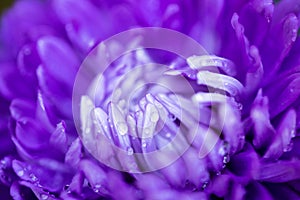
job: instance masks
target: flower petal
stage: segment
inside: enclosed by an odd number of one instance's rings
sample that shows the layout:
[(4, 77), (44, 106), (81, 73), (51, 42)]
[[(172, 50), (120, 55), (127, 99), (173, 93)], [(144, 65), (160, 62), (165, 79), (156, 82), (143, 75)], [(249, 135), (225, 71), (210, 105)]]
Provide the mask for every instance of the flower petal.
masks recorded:
[(280, 183), (298, 179), (300, 178), (299, 169), (300, 171), (300, 161), (296, 160), (292, 160), (290, 161), (279, 161), (275, 163), (261, 163), (259, 173), (256, 179), (262, 181), (267, 182)]
[(281, 122), (279, 126), (275, 137), (273, 140), (264, 156), (264, 158), (278, 159), (283, 153), (291, 150), (292, 141), (290, 140), (295, 136), (296, 118), (296, 114), (295, 110), (289, 110), (285, 115)]
[(86, 52), (92, 48), (96, 43), (108, 36), (111, 30), (112, 26), (111, 20), (105, 12), (101, 12), (93, 5), (89, 1), (85, 1), (80, 3), (74, 0), (53, 0), (53, 6), (59, 18), (65, 25), (66, 31), (71, 41), (77, 46), (84, 52)]
[(261, 89), (258, 93), (251, 110), (251, 118), (254, 124), (254, 138), (253, 143), (255, 147), (256, 148), (260, 148), (264, 147), (270, 143), (269, 138), (273, 136), (275, 134), (275, 130), (270, 122), (269, 111), (269, 102), (267, 97), (263, 97)]
[(78, 138), (74, 140), (66, 153), (65, 158), (65, 162), (71, 166), (75, 168), (77, 168), (82, 156), (82, 146), (81, 142), (79, 138)]

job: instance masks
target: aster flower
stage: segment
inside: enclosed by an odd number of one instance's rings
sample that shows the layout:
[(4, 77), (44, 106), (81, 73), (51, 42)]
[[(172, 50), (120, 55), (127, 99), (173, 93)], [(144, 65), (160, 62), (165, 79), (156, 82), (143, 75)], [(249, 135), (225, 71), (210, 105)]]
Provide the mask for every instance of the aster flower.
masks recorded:
[[(2, 15), (0, 37), (0, 102), (1, 161), (0, 166), (0, 196), (6, 199), (125, 199), (299, 199), (300, 141), (298, 137), (300, 124), (299, 90), (299, 39), (298, 35), (300, 4), (297, 0), (284, 0), (273, 2), (269, 0), (231, 1), (141, 1), (61, 0), (40, 1), (36, 0), (25, 0), (17, 2)], [(194, 52), (173, 38), (171, 47), (194, 53), (183, 58), (173, 54), (151, 49), (138, 49), (113, 61), (107, 69), (101, 73), (93, 67), (105, 65), (98, 60), (110, 59), (124, 49), (140, 44), (143, 33), (130, 36), (125, 44), (116, 42), (110, 45), (101, 42), (122, 31), (150, 26), (177, 30), (179, 34), (186, 34), (202, 45), (207, 52)], [(80, 76), (87, 69), (87, 81), (81, 81)], [(163, 38), (157, 38), (156, 43), (164, 43)], [(74, 96), (82, 86), (84, 92)], [(166, 153), (159, 152), (165, 148), (171, 150)]]

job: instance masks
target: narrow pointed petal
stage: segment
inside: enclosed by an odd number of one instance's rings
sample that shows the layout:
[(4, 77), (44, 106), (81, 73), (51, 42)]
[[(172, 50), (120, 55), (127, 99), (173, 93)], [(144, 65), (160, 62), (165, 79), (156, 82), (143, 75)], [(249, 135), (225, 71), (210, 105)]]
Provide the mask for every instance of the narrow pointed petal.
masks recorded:
[(300, 178), (300, 174), (298, 173), (300, 169), (300, 161), (296, 160), (293, 160), (289, 161), (279, 161), (276, 163), (261, 163), (259, 173), (256, 179), (262, 181), (276, 183), (280, 183), (295, 180)]
[(251, 118), (254, 124), (254, 138), (253, 143), (256, 148), (260, 148), (270, 143), (269, 138), (274, 136), (273, 135), (275, 134), (275, 130), (270, 122), (269, 111), (269, 102), (267, 97), (263, 97), (262, 94), (262, 93), (261, 89), (258, 93), (251, 110)]
[(269, 147), (269, 148), (266, 153), (265, 152), (264, 158), (278, 159), (283, 153), (291, 150), (292, 146), (292, 138), (295, 137), (296, 118), (296, 114), (295, 110), (289, 110), (285, 115), (280, 124), (276, 132), (276, 135)]
[(78, 165), (81, 159), (82, 155), (82, 146), (81, 142), (78, 137), (76, 140), (74, 140), (66, 153), (65, 158), (65, 162), (69, 164), (71, 166), (75, 168), (79, 166)]

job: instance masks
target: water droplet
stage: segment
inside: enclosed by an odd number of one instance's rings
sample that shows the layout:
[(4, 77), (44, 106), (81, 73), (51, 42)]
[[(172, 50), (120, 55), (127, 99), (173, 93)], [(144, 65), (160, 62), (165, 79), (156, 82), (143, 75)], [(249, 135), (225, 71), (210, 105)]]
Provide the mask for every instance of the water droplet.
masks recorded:
[(240, 103), (238, 103), (237, 106), (238, 109), (241, 110), (243, 109), (243, 105)]
[(133, 148), (129, 147), (127, 149), (127, 154), (129, 155), (133, 155), (134, 151), (133, 152)]
[(227, 155), (229, 152), (230, 145), (227, 141), (223, 141), (223, 143), (221, 147), (218, 152), (219, 152), (220, 155), (223, 156)]
[(4, 169), (7, 168), (7, 163), (5, 159), (2, 159), (1, 162), (0, 168)]
[(21, 177), (24, 175), (24, 170), (21, 170), (17, 172), (17, 174), (20, 178)]
[(97, 188), (95, 188), (93, 189), (95, 193), (99, 193), (101, 191)]
[(6, 161), (3, 159), (2, 158), (1, 163), (2, 165), (6, 165)]
[(120, 135), (125, 135), (128, 131), (128, 125), (127, 127), (126, 123), (122, 122), (118, 122), (120, 123), (117, 123), (116, 127), (117, 125), (117, 129)]
[(144, 128), (144, 134), (147, 136), (151, 135), (150, 134), (150, 129), (148, 128)]
[(221, 171), (217, 171), (216, 174), (217, 176), (221, 175)]
[(41, 197), (42, 200), (47, 200), (49, 196), (45, 194), (42, 194)]
[(290, 92), (293, 93), (294, 93), (294, 88), (290, 88)]
[(171, 137), (171, 133), (167, 132), (169, 133), (166, 133), (166, 137), (169, 138)]
[(292, 138), (296, 137), (296, 133), (294, 129), (293, 128), (290, 132), (290, 134)]
[(202, 186), (202, 190), (203, 190), (208, 186), (209, 182), (207, 181), (205, 181)]
[(145, 148), (146, 148), (147, 144), (146, 142), (142, 142), (142, 147)]
[(108, 193), (107, 189), (102, 186), (103, 185), (97, 184), (93, 187), (93, 191), (96, 193), (104, 194), (108, 194)]
[(38, 179), (34, 174), (30, 174), (29, 176), (30, 178), (33, 182), (37, 182), (38, 180)]
[(170, 113), (169, 116), (169, 118), (173, 121), (177, 120), (176, 119), (176, 116), (175, 115)]
[(225, 155), (223, 158), (223, 163), (226, 164), (230, 161), (230, 156), (229, 155)]

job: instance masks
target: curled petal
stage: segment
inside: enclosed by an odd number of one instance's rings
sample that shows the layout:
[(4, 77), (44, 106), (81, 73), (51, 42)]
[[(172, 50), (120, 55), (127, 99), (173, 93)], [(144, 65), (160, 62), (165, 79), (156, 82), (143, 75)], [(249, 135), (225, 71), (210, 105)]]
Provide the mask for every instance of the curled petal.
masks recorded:
[(27, 100), (19, 99), (14, 99), (11, 104), (10, 107), (10, 112), (13, 118), (18, 121), (19, 120), (23, 117), (25, 116), (32, 117), (32, 118), (35, 117), (35, 103)]
[(43, 146), (47, 145), (50, 137), (50, 133), (46, 130), (39, 126), (36, 122), (36, 121), (30, 118), (28, 118), (24, 117), (17, 121), (16, 128), (16, 138), (26, 147), (30, 149), (37, 149)]
[(210, 69), (217, 72), (218, 70), (215, 68), (217, 67), (219, 68), (227, 74), (231, 76), (235, 76), (236, 74), (236, 70), (235, 66), (233, 62), (227, 59), (211, 55), (205, 55), (201, 56), (192, 56), (187, 59), (187, 62), (192, 69), (199, 70), (210, 70)]
[(243, 91), (244, 86), (237, 80), (229, 76), (224, 75), (210, 72), (208, 71), (201, 71), (197, 73), (197, 83), (201, 85), (205, 85), (210, 87), (222, 90), (227, 92), (233, 96), (235, 96), (239, 94)]

